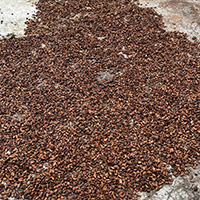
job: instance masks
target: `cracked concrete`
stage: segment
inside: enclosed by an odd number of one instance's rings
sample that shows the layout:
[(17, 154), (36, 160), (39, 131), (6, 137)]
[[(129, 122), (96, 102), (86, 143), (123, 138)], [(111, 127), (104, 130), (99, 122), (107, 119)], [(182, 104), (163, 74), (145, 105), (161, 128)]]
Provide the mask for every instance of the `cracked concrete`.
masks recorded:
[[(200, 0), (138, 0), (142, 5), (140, 6), (149, 7), (154, 7), (158, 13), (163, 15), (163, 19), (166, 26), (165, 29), (169, 31), (180, 31), (188, 34), (189, 39), (191, 40), (193, 36), (196, 36), (199, 41), (200, 39)], [(25, 21), (31, 18), (33, 14), (36, 14), (36, 6), (32, 3), (35, 3), (39, 0), (0, 0), (0, 39), (13, 34), (17, 37), (22, 37), (24, 34), (24, 28), (26, 28)], [(165, 185), (158, 191), (151, 191), (148, 198), (148, 194), (144, 192), (140, 193), (141, 197), (138, 199), (140, 200), (200, 200), (200, 165), (195, 169), (191, 169), (190, 175), (185, 176), (173, 177), (174, 179), (172, 185)], [(102, 80), (102, 78), (109, 79), (107, 75), (112, 76), (104, 73), (100, 73), (99, 79)], [(9, 200), (14, 200), (14, 198), (8, 197)], [(2, 184), (6, 184), (4, 181)]]

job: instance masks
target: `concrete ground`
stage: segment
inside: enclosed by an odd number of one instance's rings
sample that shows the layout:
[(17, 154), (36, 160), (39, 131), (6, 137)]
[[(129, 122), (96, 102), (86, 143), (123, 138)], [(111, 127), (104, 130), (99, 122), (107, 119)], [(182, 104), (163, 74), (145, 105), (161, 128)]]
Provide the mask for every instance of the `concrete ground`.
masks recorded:
[[(143, 7), (154, 7), (158, 13), (163, 15), (163, 19), (166, 26), (166, 30), (171, 31), (179, 31), (184, 32), (188, 34), (190, 41), (195, 35), (200, 42), (200, 0), (139, 0), (139, 1)], [(36, 8), (34, 4), (39, 0), (0, 0), (0, 40), (7, 36), (8, 37), (13, 34), (18, 37), (22, 37), (24, 33), (24, 28), (26, 28), (25, 21), (31, 18), (33, 14), (36, 14)], [(190, 175), (181, 177), (181, 176), (174, 178), (172, 185), (165, 185), (158, 191), (150, 191), (150, 197), (147, 197), (147, 193), (140, 193), (141, 195), (140, 200), (145, 200), (149, 199), (154, 200), (200, 200), (200, 165), (195, 169), (191, 169)], [(7, 198), (10, 200), (15, 200), (12, 198)], [(6, 184), (5, 182), (0, 184)]]
[(139, 0), (139, 4), (140, 3), (142, 7), (152, 7), (158, 12), (156, 13), (162, 14), (164, 23), (165, 23), (166, 27), (165, 29), (168, 31), (178, 31), (183, 32), (188, 34), (190, 40), (194, 35), (200, 42), (200, 0)]
[[(157, 12), (163, 16), (163, 20), (165, 25), (165, 29), (168, 31), (179, 31), (188, 34), (188, 39), (191, 40), (195, 36), (199, 42), (200, 40), (200, 0), (139, 0), (140, 6), (143, 7), (150, 7), (154, 8)], [(149, 198), (146, 193), (141, 193), (139, 200), (145, 200), (149, 199), (154, 200), (200, 200), (200, 165), (195, 169), (191, 169), (191, 172), (189, 176), (186, 176), (174, 178), (172, 185), (164, 185), (158, 192), (152, 191)]]
[(150, 197), (147, 197), (147, 193), (140, 193), (141, 197), (140, 196), (139, 200), (199, 200), (200, 198), (200, 164), (196, 169), (190, 168), (191, 170), (190, 174), (186, 176), (180, 176), (176, 178), (174, 176), (174, 180), (172, 184), (173, 185), (165, 185), (158, 191), (151, 191), (150, 193)]
[(25, 21), (31, 18), (33, 14), (36, 14), (36, 6), (32, 3), (35, 3), (39, 0), (1, 0), (0, 3), (0, 39), (2, 39), (6, 36), (8, 37), (13, 35), (13, 34), (17, 37), (22, 37), (24, 34), (24, 30), (26, 27)]

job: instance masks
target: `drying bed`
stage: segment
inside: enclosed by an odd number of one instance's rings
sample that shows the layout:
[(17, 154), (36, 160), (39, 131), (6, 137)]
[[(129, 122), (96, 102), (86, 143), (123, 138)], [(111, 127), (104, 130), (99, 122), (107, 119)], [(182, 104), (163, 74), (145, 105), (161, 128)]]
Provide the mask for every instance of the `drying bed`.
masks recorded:
[(137, 199), (139, 191), (148, 191), (161, 189), (162, 185), (172, 183), (172, 175), (188, 174), (188, 166), (196, 167), (199, 161), (200, 153), (199, 149), (200, 87), (200, 49), (198, 41), (194, 38), (194, 42), (189, 41), (186, 34), (175, 32), (168, 32), (163, 29), (162, 17), (150, 8), (142, 8), (137, 6), (137, 2), (127, 0), (123, 1), (116, 1), (110, 0), (102, 1), (64, 1), (42, 0), (37, 3), (38, 12), (36, 17), (27, 22), (26, 37), (5, 39), (0, 41), (0, 84), (0, 181), (0, 199), (6, 199), (10, 197), (30, 199)]

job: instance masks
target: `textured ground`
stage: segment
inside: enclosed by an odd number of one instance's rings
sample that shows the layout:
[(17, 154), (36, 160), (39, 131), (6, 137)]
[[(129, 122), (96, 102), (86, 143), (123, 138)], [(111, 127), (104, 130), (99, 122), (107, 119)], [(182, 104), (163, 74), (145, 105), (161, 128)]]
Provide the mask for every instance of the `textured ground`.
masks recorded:
[(24, 34), (24, 30), (26, 27), (25, 21), (31, 18), (33, 14), (36, 14), (36, 8), (34, 4), (32, 4), (37, 2), (37, 0), (8, 0), (10, 1), (5, 0), (1, 0), (0, 3), (0, 39), (4, 38), (6, 36), (14, 34), (18, 37), (23, 36)]
[[(191, 40), (194, 35), (200, 41), (200, 0), (139, 0), (139, 1), (142, 7), (153, 7), (157, 12), (163, 16), (163, 20), (165, 24), (165, 29), (169, 31), (180, 31), (188, 34), (188, 38)], [(196, 170), (192, 169), (191, 175), (193, 175), (195, 182), (191, 182), (189, 177), (192, 176), (187, 176), (175, 178), (173, 184), (165, 186), (157, 192), (152, 192), (150, 198), (152, 200), (200, 200), (200, 166), (198, 166)], [(140, 200), (149, 199), (146, 195), (146, 193), (142, 193)]]
[(189, 176), (180, 176), (176, 178), (174, 176), (174, 180), (172, 184), (173, 185), (166, 185), (158, 191), (157, 192), (153, 191), (150, 192), (150, 196), (148, 198), (146, 193), (140, 193), (141, 195), (142, 196), (138, 199), (141, 200), (149, 200), (147, 199), (156, 200), (199, 200), (200, 198), (200, 166), (199, 166), (195, 169), (191, 168), (191, 172)]
[(162, 14), (164, 23), (165, 23), (166, 27), (165, 29), (169, 31), (180, 31), (188, 34), (190, 40), (194, 35), (199, 41), (200, 39), (200, 1), (198, 0), (139, 0), (143, 7), (153, 7), (160, 14)]
[[(163, 1), (160, 5), (159, 1), (154, 1), (154, 6), (158, 5), (162, 8), (159, 12), (163, 14), (164, 17), (169, 16), (171, 17), (167, 21), (165, 17), (164, 19), (166, 24), (172, 30), (180, 30), (185, 32), (190, 35), (190, 40), (195, 34), (198, 38), (199, 27), (198, 22), (199, 17), (198, 12), (198, 1), (194, 2), (195, 1), (174, 1), (170, 4)], [(180, 200), (198, 200), (199, 198), (200, 182), (199, 165), (196, 170), (192, 170), (190, 176), (186, 176), (175, 178), (175, 179), (172, 185), (165, 185), (163, 188), (156, 192), (150, 192), (150, 199), (155, 200)], [(23, 25), (23, 21), (27, 17), (28, 13), (34, 13), (35, 11), (30, 5), (28, 9), (26, 4), (21, 5), (22, 1), (17, 1), (21, 3), (20, 4), (21, 8), (17, 7), (13, 10), (8, 10), (11, 8), (4, 1), (3, 4), (6, 12), (3, 12), (2, 16), (1, 16), (4, 21), (1, 23), (3, 26), (1, 34), (3, 36), (8, 33), (13, 33), (17, 35), (22, 35), (24, 26)], [(96, 78), (99, 82), (103, 81), (107, 81), (111, 80), (123, 72), (120, 68), (116, 74), (110, 73), (101, 70)], [(22, 109), (22, 111), (13, 113), (11, 121), (23, 121), (29, 114), (27, 107), (25, 107), (29, 105), (25, 105)], [(39, 78), (34, 84), (35, 84), (37, 90), (41, 88), (48, 88), (48, 82)], [(176, 5), (181, 5), (181, 8), (187, 6), (187, 13), (186, 11), (181, 15), (173, 14), (174, 10), (177, 12), (175, 8), (179, 7)], [(129, 55), (125, 50), (123, 46), (122, 49), (118, 54), (122, 56), (123, 59), (129, 59)], [(42, 47), (35, 46), (38, 48), (52, 48), (44, 41), (38, 40)], [(15, 158), (16, 154), (12, 155), (10, 150), (4, 148), (7, 159), (11, 155), (11, 159)], [(144, 90), (149, 96), (151, 93), (151, 89), (148, 85), (144, 86)], [(41, 23), (39, 28), (43, 29), (43, 28), (47, 29), (46, 34), (51, 34), (47, 26)], [(70, 20), (77, 20), (81, 17), (80, 14), (75, 14), (77, 15), (71, 16)], [(43, 32), (38, 29), (32, 31), (35, 33), (32, 35), (38, 35)], [(100, 35), (96, 38), (100, 41), (104, 40), (105, 36)], [(145, 193), (141, 193), (142, 196), (141, 199), (148, 199), (147, 194)], [(42, 165), (45, 170), (48, 169), (48, 161)], [(182, 21), (187, 21), (190, 25), (193, 19), (193, 26), (183, 24)], [(131, 118), (130, 125), (135, 127), (135, 121)], [(7, 185), (3, 178), (1, 187)], [(60, 89), (59, 83), (56, 83), (54, 87)], [(32, 49), (33, 56), (37, 55), (36, 51)], [(73, 123), (70, 121), (68, 126), (73, 127)], [(87, 144), (88, 141), (87, 136), (84, 140)], [(191, 57), (192, 51), (187, 55)], [(60, 28), (64, 29), (62, 23)], [(119, 183), (122, 184), (121, 179), (119, 179)], [(182, 19), (181, 19), (176, 16), (182, 16)], [(162, 10), (167, 11), (167, 12), (162, 13)], [(7, 130), (4, 126), (2, 130)], [(31, 29), (29, 29), (29, 33), (31, 33)], [(94, 58), (91, 62), (95, 62)], [(194, 20), (197, 20), (196, 25)], [(50, 80), (47, 76), (47, 81)], [(14, 25), (12, 24), (15, 19)], [(9, 15), (14, 17), (8, 17)], [(5, 61), (1, 63), (5, 64)], [(16, 78), (15, 75), (12, 77)], [(27, 11), (30, 9), (30, 12)], [(182, 29), (179, 28), (182, 26)], [(15, 80), (18, 81), (18, 78)], [(150, 6), (153, 4), (149, 4)], [(3, 7), (1, 11), (2, 13)], [(53, 74), (55, 73), (51, 72)]]

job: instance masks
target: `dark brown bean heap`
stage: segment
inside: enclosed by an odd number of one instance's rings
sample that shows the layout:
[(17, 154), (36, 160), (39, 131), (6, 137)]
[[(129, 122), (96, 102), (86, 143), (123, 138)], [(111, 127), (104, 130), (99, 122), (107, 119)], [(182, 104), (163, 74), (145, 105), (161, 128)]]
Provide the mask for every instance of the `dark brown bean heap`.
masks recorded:
[(198, 43), (193, 43), (188, 40), (186, 35), (178, 32), (166, 32), (163, 28), (162, 18), (153, 9), (141, 8), (129, 0), (120, 1), (108, 0), (71, 0), (67, 1), (39, 0), (37, 18), (28, 22), (27, 37), (6, 39), (0, 41), (0, 163), (0, 199), (11, 197), (26, 199), (128, 199), (136, 198), (138, 191), (158, 190), (164, 184), (172, 183), (170, 171), (168, 164), (173, 167), (174, 176), (187, 172), (187, 165), (195, 167), (199, 161), (200, 153), (199, 121), (200, 117), (200, 48)]

